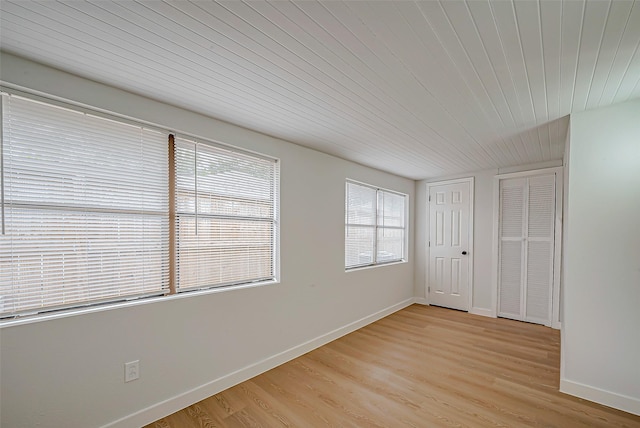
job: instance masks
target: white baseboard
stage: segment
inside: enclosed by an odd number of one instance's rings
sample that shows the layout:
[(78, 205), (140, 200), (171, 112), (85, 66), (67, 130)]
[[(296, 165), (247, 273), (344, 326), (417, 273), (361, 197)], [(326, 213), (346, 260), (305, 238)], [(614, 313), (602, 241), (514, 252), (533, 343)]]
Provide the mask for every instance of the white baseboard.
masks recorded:
[(476, 307), (472, 307), (469, 311), (470, 314), (472, 314), (489, 317), (496, 318), (493, 314), (491, 309), (480, 308)]
[(564, 379), (560, 379), (560, 392), (561, 392), (591, 401), (640, 416), (640, 398), (631, 397), (600, 389), (595, 387)]
[(414, 303), (422, 305), (426, 305), (428, 306), (429, 304), (426, 298), (422, 297), (414, 297)]
[(289, 349), (195, 388), (105, 425), (103, 428), (121, 428), (138, 427), (146, 425), (195, 403), (265, 372), (365, 326), (413, 304), (416, 298), (411, 298), (386, 308)]

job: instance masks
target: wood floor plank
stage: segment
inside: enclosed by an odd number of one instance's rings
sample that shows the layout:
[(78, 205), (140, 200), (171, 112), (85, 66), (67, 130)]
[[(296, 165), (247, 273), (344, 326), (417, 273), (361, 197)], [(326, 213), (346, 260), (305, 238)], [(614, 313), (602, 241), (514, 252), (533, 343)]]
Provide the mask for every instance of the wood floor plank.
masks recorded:
[(413, 305), (254, 378), (150, 424), (147, 428), (235, 427), (524, 427), (617, 427), (640, 428), (640, 417), (559, 393), (560, 332), (542, 326), (509, 320), (482, 317), (443, 308)]

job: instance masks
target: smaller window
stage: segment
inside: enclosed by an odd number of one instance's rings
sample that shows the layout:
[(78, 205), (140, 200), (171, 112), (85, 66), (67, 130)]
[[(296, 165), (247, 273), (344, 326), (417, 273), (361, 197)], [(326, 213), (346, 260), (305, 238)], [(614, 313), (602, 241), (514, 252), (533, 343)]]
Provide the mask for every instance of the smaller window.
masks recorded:
[(346, 189), (345, 250), (345, 267), (348, 269), (394, 262), (405, 261), (407, 244), (406, 219), (407, 196), (399, 193), (380, 189), (369, 185), (347, 181)]

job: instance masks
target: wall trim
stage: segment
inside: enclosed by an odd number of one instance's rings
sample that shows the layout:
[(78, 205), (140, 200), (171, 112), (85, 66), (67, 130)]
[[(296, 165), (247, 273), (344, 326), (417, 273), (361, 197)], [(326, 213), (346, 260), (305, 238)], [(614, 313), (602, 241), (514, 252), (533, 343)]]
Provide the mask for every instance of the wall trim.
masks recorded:
[(478, 315), (487, 317), (496, 318), (496, 317), (492, 310), (484, 308), (472, 307), (469, 311), (470, 314)]
[(571, 395), (630, 413), (640, 416), (640, 399), (616, 393), (565, 379), (560, 379), (560, 392)]
[(413, 304), (416, 299), (412, 297), (322, 335), (267, 358), (233, 372), (185, 392), (129, 415), (103, 426), (103, 428), (124, 428), (144, 426), (204, 399), (247, 380), (287, 362), (341, 337)]
[(429, 304), (427, 298), (423, 297), (414, 297), (414, 303), (417, 304), (424, 305), (428, 306)]

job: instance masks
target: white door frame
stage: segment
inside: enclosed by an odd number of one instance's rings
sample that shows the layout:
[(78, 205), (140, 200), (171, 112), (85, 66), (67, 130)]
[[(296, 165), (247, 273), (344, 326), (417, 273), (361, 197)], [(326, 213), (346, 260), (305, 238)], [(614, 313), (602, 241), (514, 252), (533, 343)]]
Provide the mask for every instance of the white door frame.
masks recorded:
[(492, 317), (497, 318), (498, 290), (499, 231), (500, 196), (499, 189), (501, 180), (506, 179), (528, 177), (551, 173), (555, 174), (555, 184), (556, 190), (555, 203), (556, 207), (555, 212), (554, 257), (553, 278), (551, 327), (555, 329), (561, 329), (561, 324), (559, 316), (560, 300), (561, 250), (562, 239), (563, 189), (563, 167), (548, 168), (504, 174), (499, 174), (494, 177), (493, 196), (494, 207), (493, 214), (493, 237), (492, 260)]
[[(427, 237), (428, 243), (432, 240), (430, 234), (430, 203), (429, 198), (431, 187), (453, 184), (464, 183), (469, 183), (469, 227), (468, 231), (469, 235), (468, 264), (468, 276), (469, 280), (468, 289), (468, 312), (471, 313), (473, 306), (473, 271), (474, 249), (473, 237), (474, 235), (474, 189), (475, 177), (471, 177), (426, 183), (426, 192), (427, 208), (426, 213)], [(424, 288), (427, 304), (430, 304), (429, 281), (430, 274), (429, 270), (430, 262), (430, 246), (428, 245), (426, 249), (425, 284)]]

